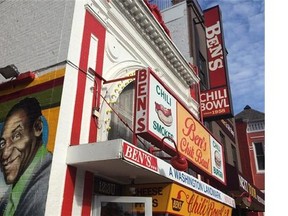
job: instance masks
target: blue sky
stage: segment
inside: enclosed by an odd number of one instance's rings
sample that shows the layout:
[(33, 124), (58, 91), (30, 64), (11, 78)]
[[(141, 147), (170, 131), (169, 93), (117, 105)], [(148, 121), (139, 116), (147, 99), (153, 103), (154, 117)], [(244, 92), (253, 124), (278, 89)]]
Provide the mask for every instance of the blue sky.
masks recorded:
[(226, 48), (228, 52), (227, 58), (230, 83), (233, 102), (233, 107), (235, 115), (242, 111), (245, 106), (248, 105), (252, 108), (261, 112), (265, 112), (264, 106), (265, 102), (264, 72), (265, 68), (264, 59), (264, 0), (197, 0), (203, 10), (219, 4), (222, 14), (222, 18)]

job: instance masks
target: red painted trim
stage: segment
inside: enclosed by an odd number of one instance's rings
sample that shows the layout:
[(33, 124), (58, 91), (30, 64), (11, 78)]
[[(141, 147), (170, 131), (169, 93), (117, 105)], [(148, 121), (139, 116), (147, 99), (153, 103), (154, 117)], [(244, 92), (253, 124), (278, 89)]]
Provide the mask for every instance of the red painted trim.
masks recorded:
[[(95, 66), (95, 72), (102, 74), (105, 42), (106, 30), (91, 14), (86, 11), (85, 17), (85, 21), (83, 33), (82, 44), (80, 56), (79, 68), (82, 70), (87, 71), (91, 34), (95, 35), (98, 39), (98, 45), (97, 62)], [(74, 108), (74, 112), (72, 129), (71, 134), (71, 145), (78, 145), (80, 141), (80, 136), (82, 116), (86, 82), (86, 74), (78, 69), (78, 83), (76, 93), (76, 98)], [(93, 174), (85, 174), (85, 182), (83, 194), (83, 203), (82, 215), (90, 215), (91, 209), (92, 194), (93, 190), (90, 188), (94, 186), (93, 185)], [(64, 196), (62, 207), (62, 215), (68, 216), (71, 215), (71, 210), (73, 206), (73, 198), (75, 187), (76, 185), (67, 183), (68, 179), (66, 176)], [(92, 117), (91, 117), (89, 138), (89, 142), (92, 142), (96, 141), (97, 133), (97, 125)], [(93, 102), (92, 106), (99, 106), (100, 97), (94, 95)], [(75, 182), (76, 176), (76, 172), (70, 176), (72, 182)], [(100, 81), (97, 86), (98, 91), (94, 92), (99, 94), (101, 86), (100, 87)], [(65, 174), (68, 175), (69, 173)]]
[(15, 99), (23, 96), (30, 95), (34, 93), (38, 93), (38, 92), (46, 90), (53, 87), (58, 86), (63, 84), (64, 77), (59, 77), (61, 78), (54, 79), (40, 84), (35, 86), (29, 87), (24, 89), (20, 89), (20, 90), (7, 95), (4, 95), (0, 97), (0, 103)]
[(62, 210), (61, 215), (65, 216), (70, 215), (72, 215), (72, 208), (71, 203), (73, 203), (73, 198), (75, 182), (75, 177), (77, 172), (77, 168), (70, 166), (69, 165), (66, 171), (65, 187), (64, 190), (64, 199), (62, 205)]
[(83, 216), (87, 216), (90, 215), (91, 211), (92, 203), (93, 190), (93, 186), (94, 174), (90, 172), (86, 172), (85, 175), (84, 190), (83, 194), (82, 211), (81, 215)]

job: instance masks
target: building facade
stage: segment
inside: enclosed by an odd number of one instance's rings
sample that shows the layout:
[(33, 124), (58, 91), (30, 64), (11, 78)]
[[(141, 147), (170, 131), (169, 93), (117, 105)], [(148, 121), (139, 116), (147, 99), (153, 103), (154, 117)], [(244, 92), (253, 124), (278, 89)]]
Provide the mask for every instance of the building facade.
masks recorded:
[(252, 109), (248, 104), (243, 110), (235, 116), (237, 132), (239, 134), (238, 139), (239, 144), (241, 144), (241, 158), (243, 166), (247, 167), (243, 173), (252, 183), (264, 193), (265, 191), (265, 114), (256, 110)]
[[(223, 35), (223, 29), (221, 17), (221, 8), (218, 6), (204, 10), (203, 11), (197, 1), (175, 1), (165, 4), (161, 1), (151, 1), (158, 4), (162, 8), (161, 12), (166, 25), (170, 31), (172, 39), (186, 59), (192, 63), (197, 68), (200, 79), (200, 94), (199, 101), (201, 109), (200, 110), (201, 117), (205, 126), (225, 148), (225, 152), (226, 172), (229, 173), (227, 181), (227, 185), (223, 186), (213, 179), (202, 176), (203, 180), (208, 182), (212, 185), (225, 191), (235, 198), (237, 207), (233, 212), (233, 215), (253, 215), (257, 214), (261, 215), (264, 210), (264, 195), (262, 190), (264, 184), (258, 186), (252, 178), (250, 164), (246, 159), (242, 144), (239, 140), (246, 139), (246, 134), (242, 132), (238, 131), (238, 123), (236, 128), (235, 120), (231, 101), (228, 66), (226, 60), (227, 51), (225, 45), (225, 39)], [(228, 98), (226, 105), (231, 107), (231, 112), (228, 114), (222, 111), (221, 104), (225, 104), (224, 99), (221, 101), (216, 99), (223, 98), (225, 94), (218, 93), (221, 86), (226, 86)], [(216, 69), (212, 63), (218, 61), (217, 56), (225, 60), (218, 64), (224, 68), (224, 72)], [(218, 104), (221, 109), (211, 109), (214, 114), (209, 114), (208, 109), (211, 103)], [(212, 73), (217, 74), (217, 77), (212, 75)], [(246, 202), (247, 196), (250, 202)], [(218, 14), (213, 11), (218, 11)], [(261, 213), (254, 213), (259, 211)]]
[(115, 211), (117, 215), (194, 215), (213, 214), (230, 215), (236, 206), (234, 198), (224, 190), (212, 186), (207, 179), (212, 179), (225, 185), (227, 178), (225, 167), (225, 150), (220, 143), (202, 124), (196, 87), (200, 83), (200, 78), (194, 68), (183, 56), (171, 39), (169, 31), (164, 24), (158, 10), (146, 1), (125, 1), (88, 0), (84, 1), (56, 1), (50, 2), (16, 1), (3, 1), (0, 8), (1, 22), (0, 45), (3, 55), (0, 61), (2, 77), (0, 87), (1, 114), (0, 118), (1, 140), (0, 146), (1, 174), (0, 212), (5, 215), (102, 215)]

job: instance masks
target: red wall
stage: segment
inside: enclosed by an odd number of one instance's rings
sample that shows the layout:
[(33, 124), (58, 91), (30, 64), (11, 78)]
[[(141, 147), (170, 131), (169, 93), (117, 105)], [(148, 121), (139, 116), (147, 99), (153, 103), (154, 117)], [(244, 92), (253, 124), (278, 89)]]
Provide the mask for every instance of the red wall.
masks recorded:
[(238, 143), (239, 147), (240, 157), (242, 167), (242, 171), (243, 177), (250, 182), (253, 182), (252, 174), (250, 166), (250, 161), (249, 150), (247, 141), (247, 137), (246, 132), (247, 124), (244, 122), (236, 122), (236, 127)]
[[(257, 173), (255, 157), (255, 153), (253, 148), (253, 150), (248, 152), (250, 153), (251, 168), (253, 180), (254, 185), (258, 187), (258, 189), (263, 190), (264, 190), (264, 179), (265, 173)], [(254, 142), (264, 142), (264, 131), (260, 132), (251, 133), (247, 134), (247, 137), (248, 143), (252, 148)]]

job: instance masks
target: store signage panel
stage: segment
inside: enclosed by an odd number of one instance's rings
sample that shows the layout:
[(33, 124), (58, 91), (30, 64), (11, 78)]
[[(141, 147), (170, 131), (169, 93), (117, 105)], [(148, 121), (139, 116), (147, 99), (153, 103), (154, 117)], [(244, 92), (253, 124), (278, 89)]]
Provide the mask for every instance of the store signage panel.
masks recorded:
[(211, 88), (219, 87), (227, 84), (226, 76), (225, 47), (224, 43), (222, 36), (222, 23), (220, 15), (219, 7), (215, 6), (204, 11), (205, 23), (206, 29), (206, 40), (207, 50), (210, 85)]
[(211, 154), (212, 168), (212, 175), (223, 182), (225, 182), (225, 175), (224, 162), (223, 157), (224, 159), (224, 153), (222, 145), (220, 145), (211, 135), (210, 137)]
[[(135, 122), (134, 127), (136, 134), (142, 136), (156, 145), (161, 141), (163, 137), (168, 136), (173, 138), (177, 144), (178, 151), (184, 155), (192, 163), (207, 173), (223, 183), (226, 184), (226, 179), (224, 169), (224, 165), (221, 166), (221, 171), (218, 167), (216, 176), (216, 169), (214, 174), (212, 173), (211, 144), (210, 138), (211, 136), (205, 127), (198, 121), (194, 117), (170, 92), (157, 78), (155, 74), (148, 68), (136, 71), (135, 107)], [(171, 142), (168, 141), (163, 144), (173, 149), (175, 145)], [(221, 147), (221, 154), (219, 160), (224, 161), (223, 153)]]
[[(150, 72), (150, 78), (149, 95), (150, 93), (149, 102), (150, 104), (149, 109), (149, 131), (151, 132), (161, 139), (166, 136), (172, 137), (175, 141), (177, 138), (176, 130), (177, 125), (176, 106), (177, 101), (168, 91), (165, 87), (158, 82), (154, 76)], [(168, 145), (169, 144), (171, 148), (175, 148), (173, 144), (166, 139)]]
[(185, 155), (187, 159), (200, 168), (211, 175), (211, 164), (210, 141), (210, 135), (202, 125), (182, 106), (178, 103), (177, 109), (178, 119), (178, 141), (177, 139), (178, 147), (178, 151)]
[(229, 136), (231, 140), (235, 140), (235, 134), (233, 125), (229, 122), (229, 120), (222, 119), (217, 121), (218, 124), (227, 135)]
[(157, 158), (151, 154), (150, 154), (143, 150), (131, 144), (126, 143), (128, 142), (123, 142), (123, 157), (127, 160), (136, 164), (149, 170), (156, 172), (158, 172), (158, 165)]
[(197, 216), (208, 215), (231, 216), (232, 214), (232, 208), (215, 201), (199, 194), (191, 190), (189, 190), (176, 184), (172, 184), (172, 187), (170, 193), (168, 204), (168, 212), (173, 212), (174, 214), (187, 215), (193, 215)]
[(211, 186), (189, 174), (188, 173), (177, 170), (174, 168), (169, 164), (162, 160), (157, 159), (159, 160), (158, 161), (159, 170), (161, 170), (160, 174), (182, 185), (208, 197), (209, 197), (234, 208), (235, 206), (235, 200), (229, 196), (217, 189)]
[[(199, 194), (193, 191), (174, 183), (170, 184), (151, 184), (137, 185), (133, 186), (135, 189), (133, 196), (139, 196), (152, 197), (153, 212), (169, 213), (186, 216), (187, 215), (193, 215), (197, 216), (208, 215), (231, 216), (232, 211), (231, 207)], [(127, 195), (131, 194), (128, 186), (126, 190)]]
[(135, 98), (135, 115), (134, 130), (136, 134), (140, 134), (145, 133), (148, 131), (148, 113), (149, 103), (148, 99), (149, 95), (148, 88), (149, 90), (149, 79), (150, 77), (145, 68), (136, 72), (136, 79)]
[(238, 173), (239, 183), (239, 187), (243, 189), (245, 191), (252, 197), (258, 201), (260, 203), (264, 205), (265, 205), (264, 196), (263, 198), (259, 195), (258, 190), (259, 189), (257, 189), (252, 185), (243, 177), (239, 174)]
[(206, 118), (216, 116), (221, 116), (230, 115), (231, 113), (231, 108), (229, 100), (228, 90), (227, 87), (221, 87), (221, 88), (205, 90), (206, 91), (201, 91), (200, 98), (201, 105), (200, 103), (202, 115)]
[[(211, 186), (189, 174), (175, 169), (171, 165), (164, 161), (129, 143), (123, 140), (122, 145), (122, 154), (124, 159), (134, 164), (143, 168), (154, 172), (160, 175), (172, 180), (197, 192), (232, 207), (235, 207), (235, 200), (217, 189)], [(155, 193), (155, 187), (154, 190)]]
[(201, 91), (200, 98), (201, 108), (202, 114), (204, 119), (232, 117), (233, 114), (231, 97), (229, 83), (229, 77), (227, 68), (226, 55), (225, 44), (223, 38), (222, 22), (219, 5), (208, 9), (204, 11), (204, 13), (206, 32), (207, 58), (208, 62), (209, 84), (210, 88), (209, 90)]
[(131, 190), (131, 185), (125, 187), (124, 194), (128, 196), (134, 195), (132, 196), (147, 197), (152, 197), (152, 202), (153, 212), (166, 212), (167, 210), (168, 199), (171, 187), (171, 184), (163, 184), (159, 183), (161, 184), (140, 184), (142, 185), (137, 184), (132, 186), (133, 190)]
[[(135, 108), (135, 133), (142, 136), (151, 141), (157, 140), (161, 141), (163, 137), (171, 137), (176, 141), (176, 125), (177, 121), (176, 110), (176, 105), (177, 101), (169, 92), (155, 77), (151, 72), (150, 68), (138, 70), (136, 73)], [(165, 144), (174, 149), (173, 143), (168, 140), (165, 140)]]

